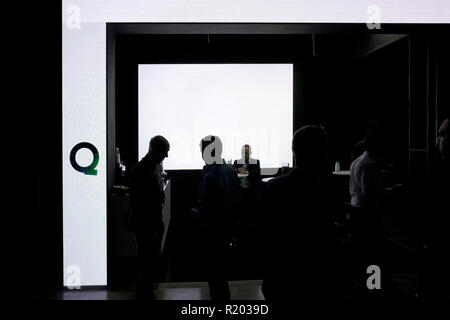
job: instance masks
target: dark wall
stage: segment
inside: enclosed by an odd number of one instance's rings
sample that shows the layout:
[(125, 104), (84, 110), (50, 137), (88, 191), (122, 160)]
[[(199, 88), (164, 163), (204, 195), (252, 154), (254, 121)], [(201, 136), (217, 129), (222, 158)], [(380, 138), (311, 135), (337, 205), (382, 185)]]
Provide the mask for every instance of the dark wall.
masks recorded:
[[(40, 17), (40, 29), (42, 33), (35, 37), (30, 37), (25, 41), (19, 37), (20, 42), (24, 47), (23, 61), (31, 60), (40, 62), (33, 65), (33, 72), (27, 75), (27, 86), (21, 87), (17, 94), (19, 106), (25, 110), (25, 118), (30, 119), (31, 126), (25, 128), (26, 135), (20, 136), (21, 143), (26, 144), (26, 151), (23, 156), (25, 172), (31, 171), (31, 175), (26, 174), (23, 179), (17, 180), (19, 187), (17, 191), (19, 209), (24, 205), (27, 209), (17, 215), (20, 219), (24, 219), (31, 232), (21, 232), (17, 227), (12, 230), (19, 233), (14, 237), (14, 241), (27, 243), (19, 252), (21, 257), (19, 267), (23, 267), (23, 275), (30, 271), (32, 275), (29, 282), (32, 289), (32, 296), (40, 295), (61, 287), (63, 279), (62, 207), (62, 108), (61, 54), (62, 40), (61, 17), (61, 1), (49, 1), (44, 4), (30, 4), (28, 12)], [(31, 184), (31, 208), (28, 207), (30, 198), (29, 192)], [(11, 210), (16, 212), (17, 208), (13, 206)], [(33, 49), (30, 57), (30, 48), (39, 48)], [(20, 134), (22, 130), (16, 130)]]
[[(436, 45), (435, 60), (436, 76), (435, 91), (433, 93), (435, 105), (435, 126), (431, 126), (431, 130), (430, 144), (435, 144), (437, 133), (443, 120), (450, 117), (450, 58), (450, 47), (448, 44), (450, 38), (447, 33), (434, 34), (434, 41)], [(436, 150), (436, 152), (431, 162), (432, 169), (430, 173), (432, 181), (439, 177), (440, 172), (439, 171), (442, 164)], [(429, 120), (433, 121), (433, 117)]]
[(341, 161), (341, 168), (349, 168), (351, 150), (355, 143), (364, 138), (366, 123), (371, 119), (379, 119), (384, 122), (390, 135), (390, 144), (388, 153), (394, 162), (407, 170), (408, 125), (408, 40), (404, 38), (366, 55), (356, 57), (340, 54), (341, 50), (335, 55), (331, 52), (319, 51), (318, 56), (312, 57), (305, 62), (304, 77), (304, 94), (303, 119), (305, 123), (315, 123), (324, 125), (329, 133), (330, 151), (330, 162)]
[(437, 120), (439, 125), (445, 118), (450, 117), (450, 49), (449, 43), (450, 37), (448, 34), (443, 33), (436, 35), (437, 59), (436, 63), (437, 67), (437, 97), (436, 95), (437, 103)]

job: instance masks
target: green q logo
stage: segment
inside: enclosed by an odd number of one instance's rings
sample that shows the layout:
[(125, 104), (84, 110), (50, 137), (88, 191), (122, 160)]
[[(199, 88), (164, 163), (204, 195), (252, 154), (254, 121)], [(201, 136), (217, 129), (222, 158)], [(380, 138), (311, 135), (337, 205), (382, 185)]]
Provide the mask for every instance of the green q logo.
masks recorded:
[[(85, 142), (81, 142), (74, 147), (70, 153), (70, 161), (72, 166), (75, 170), (83, 173), (87, 175), (97, 175), (97, 171), (96, 168), (98, 164), (99, 160), (99, 155), (98, 151), (95, 146), (89, 143)], [(85, 148), (89, 149), (92, 153), (93, 155), (93, 160), (91, 164), (89, 166), (85, 167), (80, 166), (76, 161), (76, 155), (79, 150)]]

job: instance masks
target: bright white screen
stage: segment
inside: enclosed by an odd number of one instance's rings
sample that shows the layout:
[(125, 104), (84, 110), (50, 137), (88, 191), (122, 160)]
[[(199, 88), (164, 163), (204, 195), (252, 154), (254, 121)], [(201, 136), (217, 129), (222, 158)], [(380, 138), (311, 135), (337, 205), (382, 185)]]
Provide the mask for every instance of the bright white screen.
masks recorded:
[(147, 64), (139, 66), (139, 109), (138, 113), (139, 139), (139, 159), (147, 153), (149, 140), (156, 135), (162, 135), (169, 140), (171, 147), (168, 158), (164, 162), (164, 169), (201, 169), (204, 163), (201, 157), (199, 144), (201, 139), (209, 134), (219, 136), (223, 143), (223, 159), (234, 160), (241, 158), (241, 148), (245, 143), (252, 146), (252, 157), (259, 159), (263, 168), (278, 168), (284, 163), (292, 163), (291, 145), (293, 126), (293, 64)]

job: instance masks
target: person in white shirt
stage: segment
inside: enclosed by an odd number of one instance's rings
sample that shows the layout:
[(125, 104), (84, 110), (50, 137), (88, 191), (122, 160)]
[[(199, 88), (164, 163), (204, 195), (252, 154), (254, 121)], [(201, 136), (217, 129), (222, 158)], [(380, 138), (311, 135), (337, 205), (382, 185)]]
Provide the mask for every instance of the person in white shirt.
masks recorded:
[(365, 149), (364, 153), (353, 161), (350, 167), (350, 175), (349, 190), (351, 197), (351, 209), (350, 214), (352, 225), (351, 237), (354, 256), (356, 260), (355, 271), (360, 280), (367, 278), (366, 269), (369, 265), (381, 265), (382, 227), (380, 210), (382, 193), (381, 168), (383, 151), (383, 142), (379, 133), (372, 133), (367, 135), (365, 142)]
[(350, 178), (349, 189), (351, 197), (351, 206), (358, 208), (377, 209), (380, 204), (380, 197), (382, 185), (381, 184), (381, 172), (379, 163), (377, 160), (377, 156), (371, 152), (367, 150), (353, 162), (350, 167)]
[(351, 207), (358, 208), (376, 210), (380, 206), (382, 188), (381, 173), (381, 165), (383, 157), (383, 143), (379, 134), (368, 134), (365, 140), (365, 149), (364, 153), (353, 161), (350, 167), (350, 175), (349, 190), (351, 197)]

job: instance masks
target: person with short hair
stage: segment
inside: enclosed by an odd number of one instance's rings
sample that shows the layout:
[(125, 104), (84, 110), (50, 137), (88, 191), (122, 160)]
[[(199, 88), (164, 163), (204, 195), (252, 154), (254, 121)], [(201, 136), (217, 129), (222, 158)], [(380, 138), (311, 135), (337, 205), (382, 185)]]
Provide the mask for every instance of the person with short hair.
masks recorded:
[[(350, 166), (350, 171), (349, 192), (351, 197), (350, 218), (352, 223), (351, 240), (353, 256), (355, 260), (354, 269), (357, 280), (364, 282), (367, 275), (366, 270), (369, 265), (377, 265), (381, 267), (382, 261), (382, 248), (383, 234), (381, 208), (384, 191), (382, 181), (382, 164), (384, 153), (384, 142), (379, 132), (370, 132), (365, 139), (365, 149), (364, 153), (354, 160)], [(384, 273), (383, 282), (390, 286), (390, 281), (386, 268), (383, 268)]]
[(249, 144), (242, 145), (241, 155), (241, 159), (235, 160), (232, 167), (238, 172), (238, 176), (240, 180), (240, 193), (239, 197), (240, 201), (240, 221), (243, 227), (248, 227), (253, 226), (256, 222), (257, 218), (256, 217), (258, 209), (258, 199), (261, 180), (261, 174), (260, 161), (251, 157), (252, 149)]
[[(366, 128), (366, 136), (371, 135), (382, 132), (383, 130), (381, 121), (377, 120), (371, 120), (367, 123)], [(355, 144), (353, 147), (351, 152), (350, 163), (357, 159), (360, 156), (364, 153), (366, 141), (363, 139)]]
[(162, 210), (165, 198), (163, 182), (161, 175), (162, 168), (161, 163), (168, 155), (170, 148), (169, 142), (163, 136), (157, 135), (150, 140), (148, 153), (130, 170), (130, 189), (131, 227), (135, 235), (138, 254), (140, 273), (137, 280), (136, 289), (136, 299), (145, 299), (154, 300), (153, 283), (157, 282), (158, 278), (158, 267), (160, 263), (161, 243), (164, 230), (164, 226), (162, 218)]
[(263, 199), (264, 215), (264, 231), (262, 235), (265, 249), (264, 264), (265, 268), (262, 289), (265, 299), (292, 307), (295, 300), (295, 306), (304, 303), (329, 301), (336, 298), (336, 271), (338, 264), (335, 258), (337, 242), (332, 218), (333, 202), (326, 180), (328, 145), (327, 133), (321, 126), (305, 126), (295, 131), (292, 142), (292, 149), (294, 157), (294, 168), (287, 174), (268, 181)]
[(222, 157), (222, 152), (223, 146), (219, 137), (210, 135), (203, 138), (200, 143), (200, 148), (205, 165), (202, 172), (202, 190), (199, 213), (201, 218), (206, 223), (206, 229), (204, 235), (204, 242), (206, 246), (206, 255), (208, 259), (206, 269), (210, 292), (211, 299), (220, 301), (229, 300), (230, 296), (229, 288), (227, 280), (227, 255), (229, 243), (234, 225), (237, 203), (237, 199), (239, 183), (236, 172), (228, 165)]
[(260, 179), (261, 174), (260, 161), (251, 157), (252, 149), (250, 145), (246, 144), (242, 146), (241, 159), (235, 160), (233, 166), (239, 173), (247, 176), (241, 178), (241, 188), (255, 188)]

